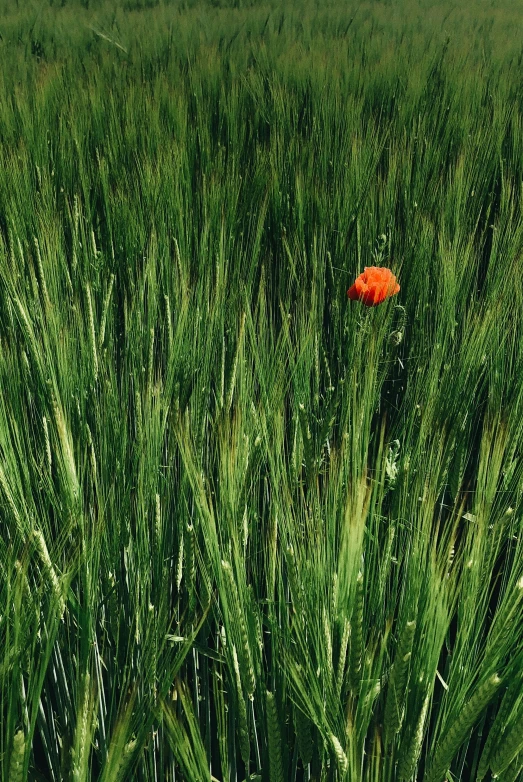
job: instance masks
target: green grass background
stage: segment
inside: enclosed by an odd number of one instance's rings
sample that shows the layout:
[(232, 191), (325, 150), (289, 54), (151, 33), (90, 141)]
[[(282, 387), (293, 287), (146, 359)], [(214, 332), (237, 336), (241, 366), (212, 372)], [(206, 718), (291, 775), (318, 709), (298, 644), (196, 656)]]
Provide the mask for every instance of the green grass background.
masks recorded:
[[(511, 0), (459, 4), (426, 2), (226, 3), (85, 0), (19, 3), (0, 1), (0, 778), (7, 780), (265, 780), (363, 780), (367, 782), (520, 779), (523, 766), (523, 339), (523, 147), (522, 10)], [(388, 265), (398, 277), (402, 291), (376, 309), (347, 301), (346, 290), (366, 265)]]

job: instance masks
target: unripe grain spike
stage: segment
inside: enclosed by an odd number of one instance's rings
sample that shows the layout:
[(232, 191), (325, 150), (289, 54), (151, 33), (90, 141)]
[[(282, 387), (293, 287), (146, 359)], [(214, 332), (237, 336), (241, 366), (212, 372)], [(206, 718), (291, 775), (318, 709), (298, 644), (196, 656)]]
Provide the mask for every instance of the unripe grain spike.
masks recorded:
[(398, 767), (398, 778), (399, 782), (408, 782), (413, 776), (421, 751), (424, 737), (425, 723), (430, 702), (430, 694), (427, 694), (417, 721), (413, 731), (408, 737), (406, 742), (401, 742), (400, 761)]
[(349, 621), (345, 616), (340, 646), (340, 651), (339, 655), (336, 685), (336, 690), (338, 697), (341, 697), (342, 693), (348, 646), (350, 635), (351, 626)]
[(360, 571), (357, 576), (355, 598), (351, 624), (351, 642), (350, 665), (350, 686), (353, 694), (358, 694), (360, 686), (363, 646), (363, 622), (364, 600), (364, 580), (363, 573)]
[(267, 691), (266, 696), (268, 739), (269, 756), (270, 778), (271, 782), (284, 782), (283, 764), (281, 750), (281, 736), (275, 699), (274, 693)]
[(50, 305), (50, 301), (45, 279), (44, 274), (43, 265), (41, 255), (39, 242), (37, 238), (38, 237), (34, 237), (34, 242), (36, 251), (37, 265), (39, 281), (41, 287), (42, 295), (44, 302), (45, 309), (49, 311)]
[(459, 747), (497, 690), (501, 682), (500, 678), (495, 673), (482, 684), (465, 704), (459, 714), (446, 732), (436, 749), (434, 758), (425, 775), (424, 782), (442, 782), (446, 772)]
[(490, 762), (490, 766), (494, 777), (498, 776), (508, 769), (512, 762), (523, 749), (523, 717), (520, 717), (507, 732), (499, 743), (498, 747)]
[(81, 693), (76, 726), (74, 744), (72, 751), (73, 768), (72, 775), (73, 782), (79, 782), (86, 779), (86, 773), (91, 742), (90, 731), (92, 715), (92, 709), (91, 686), (90, 674), (86, 672), (83, 678), (83, 684)]
[(509, 767), (505, 770), (500, 778), (500, 782), (514, 782), (518, 779), (520, 774), (523, 769), (523, 755), (519, 754), (512, 762)]
[(35, 529), (33, 532), (33, 537), (37, 546), (38, 551), (46, 573), (58, 604), (60, 618), (65, 610), (65, 599), (63, 594), (63, 590), (50, 557), (44, 537), (40, 530)]
[(331, 742), (338, 765), (342, 774), (345, 775), (348, 769), (348, 759), (346, 753), (345, 753), (339, 740), (334, 734), (331, 734), (330, 737)]
[(326, 610), (324, 608), (323, 615), (324, 632), (326, 649), (326, 654), (327, 674), (330, 679), (333, 674), (333, 652), (332, 645), (331, 630), (329, 621)]
[(239, 628), (241, 641), (241, 647), (242, 660), (247, 676), (247, 686), (248, 696), (252, 699), (256, 686), (256, 682), (244, 614), (243, 607), (241, 604), (236, 583), (230, 563), (222, 560), (222, 568), (226, 576), (228, 582), (232, 616), (235, 625)]
[(143, 440), (142, 410), (141, 401), (141, 397), (138, 388), (136, 388), (135, 395), (135, 413), (136, 435), (137, 442), (141, 447)]
[(132, 739), (125, 744), (118, 766), (115, 772), (115, 782), (122, 782), (127, 778), (126, 773), (128, 766), (136, 747), (137, 743), (137, 739)]
[(184, 548), (184, 537), (181, 533), (179, 543), (178, 558), (176, 572), (176, 583), (177, 591), (179, 593), (183, 575)]
[(186, 528), (187, 536), (187, 554), (186, 558), (187, 576), (187, 581), (186, 585), (189, 595), (189, 614), (191, 618), (194, 613), (196, 602), (196, 538), (193, 524), (189, 524)]
[(154, 328), (150, 328), (149, 350), (148, 354), (147, 377), (147, 382), (148, 392), (151, 396), (152, 391), (154, 368), (154, 349), (155, 335)]
[(304, 767), (310, 763), (313, 755), (313, 746), (311, 730), (311, 724), (308, 718), (299, 707), (295, 706), (293, 711), (296, 736), (298, 744), (298, 750)]
[(246, 319), (246, 314), (244, 311), (241, 317), (239, 333), (237, 344), (232, 367), (226, 399), (226, 408), (228, 412), (231, 407), (236, 381), (237, 369), (242, 346)]
[(98, 343), (100, 348), (102, 347), (105, 339), (105, 334), (108, 311), (114, 283), (115, 275), (111, 273), (109, 284), (103, 304), (101, 321), (100, 326), (99, 338)]
[(159, 550), (160, 543), (161, 539), (162, 528), (161, 517), (161, 506), (160, 495), (156, 492), (155, 499), (155, 535), (156, 549)]
[(25, 749), (25, 736), (23, 730), (18, 730), (13, 737), (13, 743), (9, 767), (9, 773), (8, 778), (9, 782), (22, 782), (23, 776)]
[(412, 620), (406, 623), (400, 638), (392, 671), (389, 681), (384, 718), (384, 739), (385, 745), (389, 744), (400, 729), (403, 718), (404, 706), (408, 681), (410, 658), (416, 625), (416, 621)]
[(237, 696), (238, 722), (238, 734), (240, 746), (240, 754), (245, 765), (248, 766), (250, 755), (250, 740), (248, 726), (246, 704), (242, 684), (236, 647), (233, 645), (232, 649), (235, 680)]
[(489, 770), (490, 759), (497, 745), (502, 732), (507, 722), (514, 703), (513, 690), (514, 682), (512, 686), (508, 688), (502, 700), (496, 716), (488, 734), (478, 766), (477, 773), (477, 781), (481, 782)]
[(75, 464), (71, 437), (66, 425), (65, 419), (61, 408), (57, 402), (53, 400), (53, 407), (55, 418), (55, 422), (59, 438), (66, 472), (69, 485), (70, 495), (72, 503), (75, 504), (78, 500), (80, 491)]
[(167, 294), (164, 294), (167, 328), (167, 339), (168, 357), (172, 356), (173, 340), (173, 332), (170, 299)]
[(97, 463), (93, 440), (91, 431), (89, 426), (86, 422), (86, 431), (89, 449), (89, 457), (92, 475), (94, 480), (96, 480), (97, 472)]
[(93, 371), (94, 381), (96, 382), (98, 375), (98, 359), (94, 318), (91, 291), (89, 283), (86, 283), (86, 294), (88, 314), (89, 335), (91, 347), (93, 366)]
[(50, 442), (49, 431), (46, 416), (43, 416), (42, 423), (43, 423), (45, 446), (47, 467), (49, 474), (51, 474), (52, 468), (52, 456)]

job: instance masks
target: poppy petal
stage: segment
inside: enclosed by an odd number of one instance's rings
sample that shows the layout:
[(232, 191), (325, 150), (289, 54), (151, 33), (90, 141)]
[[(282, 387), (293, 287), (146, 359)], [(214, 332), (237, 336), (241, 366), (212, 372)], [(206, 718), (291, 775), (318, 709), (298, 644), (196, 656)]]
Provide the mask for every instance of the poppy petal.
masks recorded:
[(386, 299), (398, 293), (400, 289), (399, 283), (397, 284), (395, 275), (387, 267), (365, 267), (364, 271), (357, 278), (354, 283), (347, 292), (348, 298), (352, 300), (361, 300), (365, 306), (375, 306), (381, 303)]

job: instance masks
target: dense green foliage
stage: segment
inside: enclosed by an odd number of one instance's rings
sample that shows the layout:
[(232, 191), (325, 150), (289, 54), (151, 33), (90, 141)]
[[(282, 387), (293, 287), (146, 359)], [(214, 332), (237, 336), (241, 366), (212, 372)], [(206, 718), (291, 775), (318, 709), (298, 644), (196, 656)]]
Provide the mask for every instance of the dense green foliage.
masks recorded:
[[(88, 0), (21, 4), (1, 0), (0, 42), (0, 778), (8, 780), (292, 780), (393, 782), (521, 778), (523, 706), (523, 89), (518, 4), (503, 0), (455, 6), (418, 1), (262, 4)], [(401, 283), (400, 294), (373, 309), (347, 300), (346, 290), (365, 265), (388, 265)]]

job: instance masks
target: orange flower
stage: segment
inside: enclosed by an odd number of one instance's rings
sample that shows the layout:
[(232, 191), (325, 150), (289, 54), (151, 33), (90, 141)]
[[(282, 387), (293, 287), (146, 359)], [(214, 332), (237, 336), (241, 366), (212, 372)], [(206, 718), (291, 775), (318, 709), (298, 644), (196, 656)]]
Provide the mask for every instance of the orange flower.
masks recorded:
[(360, 274), (354, 283), (347, 292), (349, 299), (354, 300), (361, 300), (365, 306), (376, 306), (385, 300), (385, 299), (398, 293), (400, 288), (396, 281), (396, 276), (392, 273), (390, 269), (383, 267), (365, 267), (364, 273)]

